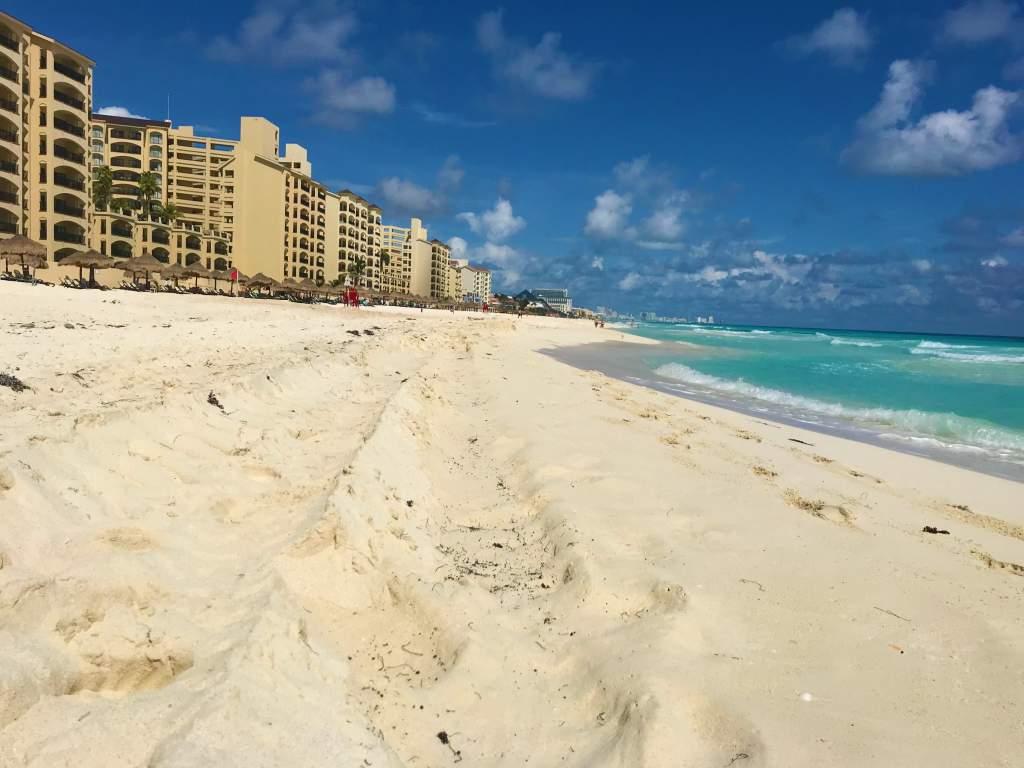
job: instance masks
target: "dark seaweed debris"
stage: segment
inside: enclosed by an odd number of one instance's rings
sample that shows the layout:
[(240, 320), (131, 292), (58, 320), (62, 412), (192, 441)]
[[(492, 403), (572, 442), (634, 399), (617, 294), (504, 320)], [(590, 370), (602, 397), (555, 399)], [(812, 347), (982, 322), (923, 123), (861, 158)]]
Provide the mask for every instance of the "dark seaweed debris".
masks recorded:
[(0, 373), (0, 386), (6, 387), (11, 389), (15, 392), (20, 392), (31, 389), (31, 388), (14, 375), (6, 373)]
[(216, 395), (211, 391), (208, 396), (207, 400), (208, 404), (212, 405), (224, 411), (224, 406), (220, 402)]

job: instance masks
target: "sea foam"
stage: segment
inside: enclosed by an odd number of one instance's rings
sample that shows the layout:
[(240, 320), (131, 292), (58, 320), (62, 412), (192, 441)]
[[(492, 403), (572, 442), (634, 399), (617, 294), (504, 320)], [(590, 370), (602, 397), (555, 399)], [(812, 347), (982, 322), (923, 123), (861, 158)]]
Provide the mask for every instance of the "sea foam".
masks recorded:
[(781, 411), (788, 416), (817, 419), (824, 417), (843, 420), (868, 427), (894, 429), (904, 433), (937, 439), (945, 443), (964, 444), (999, 452), (1024, 452), (1024, 435), (999, 428), (985, 422), (963, 417), (953, 413), (937, 413), (913, 409), (861, 408), (828, 402), (746, 382), (741, 379), (726, 379), (703, 373), (682, 364), (670, 363), (661, 366), (654, 371), (658, 375), (714, 393), (724, 394), (748, 402), (752, 401)]

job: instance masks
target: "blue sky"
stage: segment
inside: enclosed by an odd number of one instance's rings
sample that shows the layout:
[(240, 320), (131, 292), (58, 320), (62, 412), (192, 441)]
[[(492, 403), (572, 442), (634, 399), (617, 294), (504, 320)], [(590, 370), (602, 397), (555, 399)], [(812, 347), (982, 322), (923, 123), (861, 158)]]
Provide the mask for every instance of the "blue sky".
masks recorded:
[(495, 269), (499, 288), (568, 285), (580, 304), (688, 315), (712, 313), (725, 321), (1024, 334), (1024, 7), (1008, 0), (839, 4), (636, 4), (586, 4), (586, 12), (560, 3), (484, 4), (191, 2), (163, 4), (155, 37), (124, 35), (117, 5), (8, 1), (6, 10), (96, 59), (95, 106), (164, 118), (168, 92), (174, 121), (236, 137), (239, 114), (262, 114), (281, 125), (284, 139), (308, 146), (318, 180), (360, 191), (384, 207), (386, 223), (401, 223), (416, 214), (460, 252)]

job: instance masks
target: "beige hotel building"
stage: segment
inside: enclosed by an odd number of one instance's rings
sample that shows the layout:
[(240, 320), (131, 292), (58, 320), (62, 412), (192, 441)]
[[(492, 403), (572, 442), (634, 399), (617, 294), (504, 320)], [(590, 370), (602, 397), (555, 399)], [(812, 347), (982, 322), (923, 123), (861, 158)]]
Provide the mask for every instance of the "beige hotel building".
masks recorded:
[(92, 60), (33, 29), (8, 14), (0, 13), (0, 234), (22, 233), (44, 244), (50, 258), (86, 247), (91, 223), (91, 182), (86, 144), (92, 106)]
[[(250, 275), (260, 271), (277, 279), (309, 279), (319, 284), (349, 280), (350, 268), (360, 258), (366, 263), (358, 287), (443, 300), (462, 298), (465, 267), (451, 264), (449, 246), (430, 238), (420, 219), (412, 219), (408, 228), (382, 225), (382, 209), (349, 190), (334, 193), (315, 180), (306, 148), (294, 143), (281, 146), (279, 128), (263, 117), (242, 116), (237, 140), (197, 135), (193, 128), (164, 121), (99, 115), (92, 112), (93, 63), (89, 58), (36, 31), (10, 15), (0, 12), (0, 236), (22, 233), (45, 244), (50, 261), (57, 263), (66, 255), (90, 247), (118, 259), (148, 254), (163, 262), (225, 270), (233, 266)], [(92, 196), (95, 169), (107, 166), (112, 176), (111, 203), (97, 209)], [(139, 180), (148, 172), (156, 183), (147, 210)], [(162, 203), (174, 204), (175, 220), (164, 217)]]

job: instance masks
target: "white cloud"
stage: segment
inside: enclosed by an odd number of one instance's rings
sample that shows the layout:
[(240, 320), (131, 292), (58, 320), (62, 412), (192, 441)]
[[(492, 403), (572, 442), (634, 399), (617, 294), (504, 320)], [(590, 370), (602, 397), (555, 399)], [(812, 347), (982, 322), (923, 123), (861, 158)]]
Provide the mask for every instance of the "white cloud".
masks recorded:
[(662, 199), (642, 227), (650, 239), (659, 242), (668, 242), (675, 241), (684, 233), (685, 225), (682, 220), (683, 208), (689, 196), (684, 193), (677, 193)]
[(998, 255), (981, 261), (982, 265), (989, 268), (998, 268), (1005, 267), (1009, 264), (1006, 258)]
[(442, 213), (448, 210), (448, 196), (455, 192), (461, 184), (464, 175), (464, 171), (457, 156), (451, 154), (444, 162), (438, 172), (436, 187), (430, 188), (409, 180), (396, 177), (389, 177), (381, 180), (375, 187), (374, 194), (384, 205), (398, 213), (416, 216), (425, 216)]
[(933, 265), (930, 260), (924, 259), (916, 259), (912, 261), (912, 264), (917, 271), (922, 273), (926, 273), (931, 271)]
[(377, 185), (376, 194), (385, 206), (397, 209), (402, 212), (417, 214), (422, 216), (440, 212), (444, 207), (444, 199), (435, 191), (406, 180), (396, 177), (382, 179)]
[(604, 261), (603, 257), (597, 256), (592, 259), (591, 264), (591, 268), (595, 269), (599, 271), (604, 271)]
[(241, 61), (247, 59), (258, 59), (280, 65), (314, 62), (336, 62), (350, 59), (352, 55), (345, 46), (357, 27), (357, 19), (351, 11), (337, 9), (332, 3), (322, 3), (311, 8), (302, 8), (292, 12), (267, 5), (242, 21), (236, 36), (217, 36), (206, 48), (209, 58), (226, 61)]
[(449, 155), (445, 160), (438, 173), (438, 188), (444, 192), (451, 192), (457, 190), (460, 186), (465, 174), (465, 172), (457, 155)]
[(987, 42), (1011, 36), (1017, 24), (1016, 17), (1018, 10), (1016, 4), (998, 0), (973, 0), (944, 14), (942, 22), (941, 38), (947, 42), (971, 45)]
[(634, 290), (642, 285), (645, 279), (639, 274), (635, 272), (630, 272), (618, 282), (618, 289), (625, 291), (630, 291)]
[(148, 119), (143, 116), (131, 112), (128, 108), (120, 106), (108, 106), (97, 110), (97, 114), (115, 117), (119, 117), (137, 119)]
[(872, 45), (872, 38), (865, 16), (850, 8), (841, 8), (806, 35), (792, 38), (787, 42), (789, 48), (796, 53), (804, 56), (819, 53), (826, 55), (835, 63), (842, 66), (856, 65)]
[(522, 230), (526, 225), (526, 220), (514, 214), (511, 203), (506, 198), (499, 198), (493, 209), (478, 214), (471, 212), (465, 212), (457, 215), (458, 219), (466, 222), (474, 233), (483, 235), (488, 241), (499, 241), (504, 240)]
[(682, 251), (686, 249), (685, 243), (681, 242), (667, 242), (652, 240), (636, 240), (636, 246), (644, 250), (657, 251)]
[(437, 125), (441, 125), (470, 128), (490, 127), (496, 125), (496, 121), (482, 121), (469, 119), (454, 113), (450, 113), (435, 109), (425, 104), (418, 102), (411, 107), (425, 122)]
[(1008, 123), (1009, 113), (1019, 100), (1019, 94), (990, 86), (976, 92), (971, 108), (965, 111), (948, 110), (929, 114), (913, 122), (911, 113), (920, 96), (929, 71), (928, 65), (902, 60), (891, 63), (888, 79), (878, 104), (860, 120), (854, 142), (842, 152), (841, 158), (844, 163), (864, 173), (889, 175), (953, 176), (992, 168), (1017, 161), (1022, 151), (1021, 137), (1011, 133)]
[(518, 84), (544, 97), (569, 101), (585, 99), (588, 95), (597, 71), (595, 64), (579, 60), (561, 50), (561, 35), (553, 32), (546, 32), (537, 45), (533, 46), (506, 36), (503, 24), (503, 10), (484, 13), (477, 22), (477, 42), (481, 49), (490, 56), (498, 75), (505, 79)]
[(1021, 227), (1014, 230), (1004, 237), (1003, 236), (1002, 241), (1005, 245), (1016, 248), (1024, 248), (1024, 227)]
[(449, 237), (448, 244), (450, 249), (451, 255), (454, 259), (467, 259), (468, 247), (467, 241), (462, 238), (457, 236)]
[(352, 125), (356, 116), (368, 114), (386, 114), (394, 111), (395, 101), (395, 88), (381, 77), (364, 77), (352, 80), (339, 70), (328, 69), (321, 72), (310, 88), (318, 100), (317, 118), (322, 122), (348, 127)]
[(606, 238), (622, 237), (626, 232), (626, 225), (632, 210), (631, 199), (629, 195), (620, 195), (613, 190), (607, 190), (595, 198), (595, 207), (588, 213), (585, 226), (585, 232), (593, 237)]

